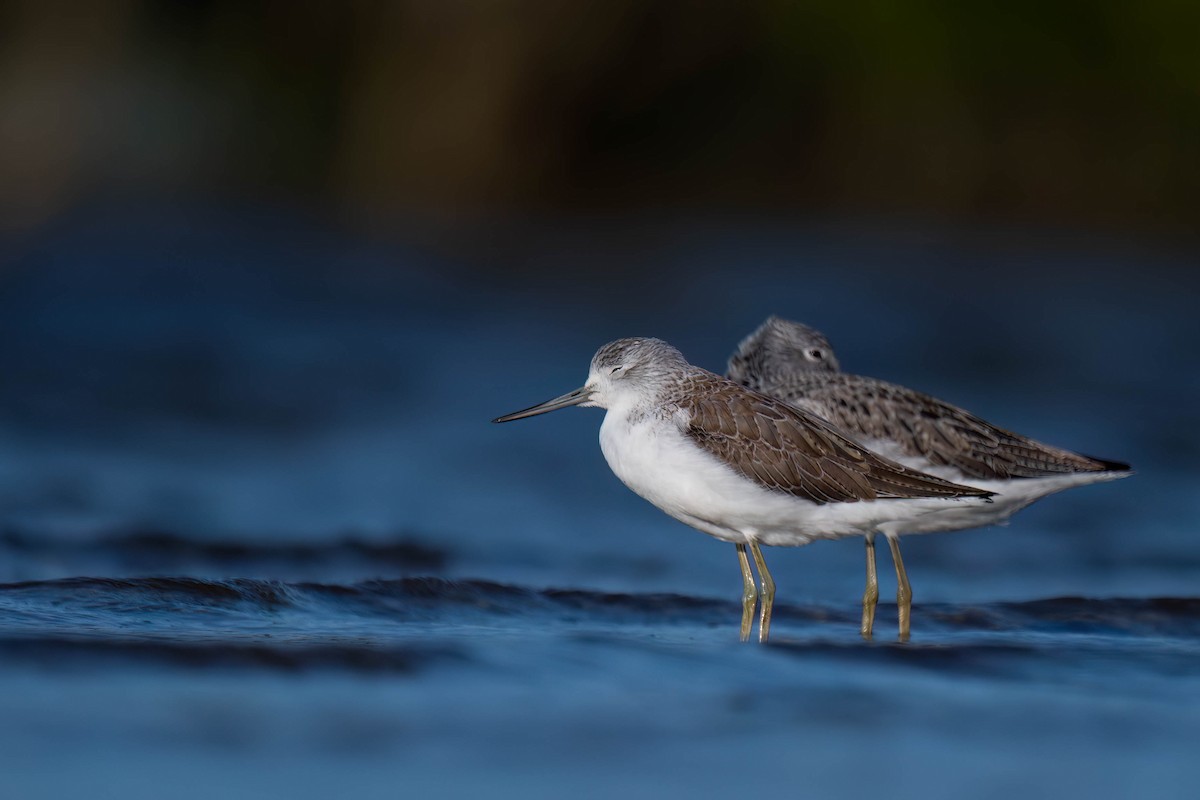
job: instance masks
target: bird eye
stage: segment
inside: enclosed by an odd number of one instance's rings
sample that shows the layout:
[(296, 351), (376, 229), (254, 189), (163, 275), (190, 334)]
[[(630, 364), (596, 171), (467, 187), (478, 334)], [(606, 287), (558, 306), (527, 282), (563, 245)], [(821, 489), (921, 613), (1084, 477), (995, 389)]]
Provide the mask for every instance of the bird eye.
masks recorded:
[(823, 359), (824, 355), (823, 350), (815, 348), (808, 351), (808, 356), (814, 360), (819, 360)]
[(614, 375), (621, 371), (623, 367), (619, 365), (614, 367), (610, 370), (610, 375)]

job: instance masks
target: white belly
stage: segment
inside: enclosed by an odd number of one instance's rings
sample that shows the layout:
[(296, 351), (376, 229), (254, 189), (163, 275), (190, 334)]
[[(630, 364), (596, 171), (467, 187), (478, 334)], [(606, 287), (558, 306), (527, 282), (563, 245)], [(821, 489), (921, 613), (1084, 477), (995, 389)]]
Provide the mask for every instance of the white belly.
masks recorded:
[(972, 498), (959, 500), (938, 498), (819, 504), (778, 491), (767, 489), (744, 477), (690, 441), (672, 421), (649, 418), (631, 423), (625, 415), (610, 409), (600, 429), (600, 447), (611, 469), (630, 489), (672, 517), (724, 541), (743, 542), (752, 539), (768, 545), (794, 546), (807, 544), (815, 539), (833, 539), (870, 533), (888, 526), (900, 526), (949, 507), (980, 505), (982, 501)]
[(954, 531), (1006, 523), (1013, 514), (1044, 497), (1073, 487), (1114, 480), (1129, 476), (1131, 472), (1087, 472), (1071, 473), (1041, 478), (1019, 478), (1007, 480), (979, 480), (965, 475), (956, 469), (932, 464), (924, 459), (907, 456), (888, 440), (871, 440), (865, 445), (878, 453), (907, 466), (950, 481), (994, 492), (993, 503), (948, 506), (909, 521), (882, 527), (881, 531), (888, 535), (913, 534)]

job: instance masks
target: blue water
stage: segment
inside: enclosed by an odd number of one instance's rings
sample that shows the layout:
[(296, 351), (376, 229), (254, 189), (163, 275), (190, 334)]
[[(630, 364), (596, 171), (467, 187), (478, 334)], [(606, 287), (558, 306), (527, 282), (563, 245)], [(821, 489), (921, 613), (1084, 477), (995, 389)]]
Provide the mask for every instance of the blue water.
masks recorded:
[[(1194, 253), (1125, 242), (995, 231), (923, 232), (870, 225), (651, 219), (498, 224), (444, 240), (431, 233), (403, 246), (320, 231), (285, 215), (123, 207), (91, 212), (6, 246), (0, 300), (0, 764), (5, 797), (397, 796), (421, 790), (438, 795), (660, 797), (755, 793), (816, 796), (1008, 797), (1012, 796), (1191, 797), (1200, 722), (1200, 620), (1197, 468), (1200, 349)], [(1135, 465), (1135, 477), (1049, 498), (1002, 528), (905, 540), (915, 597), (913, 642), (892, 643), (895, 606), (880, 604), (875, 643), (857, 637), (863, 545), (850, 541), (766, 552), (779, 587), (771, 646), (739, 644), (740, 580), (733, 549), (670, 520), (623, 488), (606, 468), (595, 441), (601, 411), (574, 410), (500, 427), (488, 419), (577, 387), (596, 346), (623, 335), (659, 335), (711, 369), (769, 312), (800, 319), (827, 331), (845, 368), (914, 385), (1047, 441)], [(893, 591), (885, 557), (882, 595)]]

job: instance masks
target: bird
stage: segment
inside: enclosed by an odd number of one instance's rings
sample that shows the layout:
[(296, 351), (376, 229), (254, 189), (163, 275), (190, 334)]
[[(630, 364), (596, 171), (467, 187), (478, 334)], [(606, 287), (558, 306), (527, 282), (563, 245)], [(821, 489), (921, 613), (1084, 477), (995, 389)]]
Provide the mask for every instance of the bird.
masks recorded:
[[(1081, 455), (999, 427), (963, 409), (923, 393), (878, 379), (844, 373), (828, 340), (819, 330), (773, 315), (741, 342), (728, 362), (726, 376), (743, 387), (770, 395), (831, 422), (862, 445), (915, 470), (994, 492), (993, 503), (957, 507), (911, 519), (906, 525), (884, 530), (896, 570), (900, 639), (905, 640), (910, 636), (911, 590), (899, 548), (899, 535), (966, 529), (1004, 523), (1015, 513), (1043, 497), (1076, 486), (1119, 479), (1132, 474), (1128, 464)], [(866, 538), (867, 585), (864, 593), (861, 635), (871, 638), (878, 592), (873, 531)]]
[[(499, 424), (573, 406), (598, 407), (606, 410), (599, 434), (601, 450), (611, 470), (630, 489), (678, 521), (735, 546), (743, 579), (741, 640), (750, 639), (757, 606), (759, 642), (767, 642), (776, 586), (761, 552), (761, 546), (801, 546), (818, 539), (832, 539), (905, 526), (907, 520), (946, 506), (990, 503), (991, 492), (950, 482), (900, 465), (861, 446), (824, 419), (689, 363), (678, 350), (661, 339), (637, 337), (612, 341), (595, 352), (585, 385), (559, 397), (494, 419)], [(758, 575), (757, 584), (749, 564), (752, 556)]]

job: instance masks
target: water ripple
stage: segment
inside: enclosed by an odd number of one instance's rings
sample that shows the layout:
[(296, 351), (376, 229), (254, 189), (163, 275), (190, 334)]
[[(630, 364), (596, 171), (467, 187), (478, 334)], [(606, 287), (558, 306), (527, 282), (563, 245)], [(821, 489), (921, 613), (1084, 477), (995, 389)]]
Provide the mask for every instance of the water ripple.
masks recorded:
[[(543, 589), (485, 581), (421, 577), (342, 584), (243, 579), (211, 580), (183, 577), (83, 578), (0, 584), (0, 649), (10, 658), (21, 656), (39, 663), (88, 655), (106, 663), (120, 658), (192, 666), (254, 666), (283, 669), (336, 667), (354, 670), (408, 670), (423, 659), (463, 653), (492, 630), (517, 639), (563, 631), (574, 637), (596, 633), (638, 641), (648, 637), (671, 636), (729, 643), (741, 610), (736, 602), (672, 594), (633, 594), (557, 588)], [(893, 661), (934, 670), (1007, 673), (1031, 655), (1064, 658), (1063, 651), (1139, 653), (1194, 658), (1200, 636), (1200, 598), (1092, 598), (1066, 597), (1015, 603), (918, 606), (915, 642), (905, 646), (887, 645), (884, 633), (871, 646), (856, 639), (857, 607), (777, 606), (773, 642), (778, 652), (882, 663)], [(881, 605), (881, 623), (892, 609)]]

